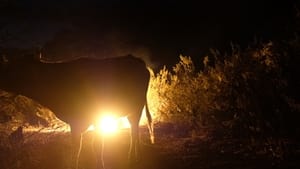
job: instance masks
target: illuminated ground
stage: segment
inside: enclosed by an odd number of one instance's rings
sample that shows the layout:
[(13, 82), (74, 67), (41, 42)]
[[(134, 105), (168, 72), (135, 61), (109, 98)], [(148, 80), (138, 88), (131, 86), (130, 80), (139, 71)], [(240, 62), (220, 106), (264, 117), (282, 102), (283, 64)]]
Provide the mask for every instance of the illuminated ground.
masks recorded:
[[(127, 154), (129, 143), (129, 134), (127, 128), (115, 134), (105, 138), (105, 142), (104, 157), (106, 169), (125, 169), (129, 168), (138, 169), (183, 169), (187, 168), (196, 169), (212, 169), (216, 168), (229, 169), (237, 169), (241, 168), (252, 169), (276, 168), (280, 169), (287, 168), (299, 168), (300, 147), (298, 143), (288, 139), (268, 140), (268, 145), (262, 144), (257, 141), (255, 143), (244, 140), (226, 139), (215, 139), (205, 134), (193, 137), (176, 133), (176, 131), (163, 128), (156, 128), (156, 144), (151, 146), (146, 128), (141, 128), (141, 150), (142, 160), (135, 166), (129, 167), (127, 161)], [(0, 148), (0, 165), (2, 169), (65, 169), (70, 167), (70, 134), (67, 132), (29, 132), (25, 134), (25, 143), (16, 143), (6, 142), (2, 138)], [(80, 168), (89, 169), (94, 169), (96, 164), (93, 150), (90, 142), (92, 133), (85, 134), (82, 153), (79, 164)]]

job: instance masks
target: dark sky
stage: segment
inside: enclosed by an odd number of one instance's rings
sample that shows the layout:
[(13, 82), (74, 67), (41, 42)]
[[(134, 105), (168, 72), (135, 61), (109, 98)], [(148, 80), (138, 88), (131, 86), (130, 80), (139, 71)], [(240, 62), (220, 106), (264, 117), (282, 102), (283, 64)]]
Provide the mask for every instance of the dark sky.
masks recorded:
[(59, 55), (61, 51), (74, 51), (79, 55), (100, 55), (106, 57), (131, 53), (145, 57), (152, 61), (155, 65), (172, 64), (178, 60), (179, 54), (188, 55), (194, 58), (201, 58), (211, 48), (217, 48), (225, 51), (231, 42), (245, 46), (256, 37), (266, 40), (280, 37), (287, 29), (287, 25), (295, 16), (294, 4), (293, 0), (232, 0), (222, 1), (211, 0), (207, 1), (171, 0), (164, 1), (160, 0), (145, 1), (111, 0), (0, 0), (0, 47), (18, 47), (27, 48), (39, 46), (52, 49), (58, 48), (55, 55)]

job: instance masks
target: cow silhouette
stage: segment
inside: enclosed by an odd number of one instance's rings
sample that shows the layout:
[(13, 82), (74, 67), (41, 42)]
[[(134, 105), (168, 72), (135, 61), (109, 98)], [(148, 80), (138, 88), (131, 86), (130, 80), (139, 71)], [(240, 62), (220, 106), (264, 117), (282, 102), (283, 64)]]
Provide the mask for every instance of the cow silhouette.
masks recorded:
[(151, 139), (153, 141), (154, 137), (151, 116), (148, 109), (146, 97), (150, 75), (148, 70), (144, 61), (131, 55), (128, 56), (106, 59), (83, 58), (71, 61), (59, 63), (44, 63), (36, 59), (24, 59), (17, 61), (7, 62), (3, 63), (0, 69), (0, 88), (12, 92), (30, 97), (53, 111), (57, 117), (66, 122), (70, 125), (74, 145), (78, 147), (83, 133), (90, 125), (96, 123), (95, 119), (99, 116), (100, 109), (111, 109), (118, 110), (118, 116), (127, 116), (129, 122), (131, 126), (131, 137), (129, 153), (129, 161), (134, 162), (138, 159), (139, 145), (139, 122), (143, 108), (145, 107)]

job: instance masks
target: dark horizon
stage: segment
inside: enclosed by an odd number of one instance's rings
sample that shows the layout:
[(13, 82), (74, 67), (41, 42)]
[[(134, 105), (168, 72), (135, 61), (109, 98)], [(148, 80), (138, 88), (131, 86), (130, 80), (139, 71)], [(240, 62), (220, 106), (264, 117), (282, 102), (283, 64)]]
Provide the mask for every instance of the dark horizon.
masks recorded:
[(75, 49), (83, 48), (81, 51), (88, 51), (106, 57), (128, 54), (144, 55), (158, 65), (173, 64), (177, 61), (180, 54), (197, 59), (206, 55), (211, 47), (224, 51), (228, 50), (231, 43), (245, 47), (256, 38), (267, 41), (279, 38), (287, 32), (295, 17), (295, 1), (291, 0), (287, 1), (239, 1), (235, 0), (222, 2), (209, 1), (205, 2), (185, 1), (153, 1), (141, 2), (112, 0), (114, 1), (98, 1), (94, 0), (86, 1), (77, 0), (71, 2), (67, 0), (59, 1), (45, 1), (41, 2), (36, 0), (23, 1), (0, 2), (1, 15), (0, 20), (2, 24), (0, 28), (0, 47), (18, 47), (22, 48), (37, 47), (45, 47), (49, 43), (56, 43), (59, 38), (63, 39), (63, 45), (59, 45), (59, 50), (65, 50), (63, 46)]

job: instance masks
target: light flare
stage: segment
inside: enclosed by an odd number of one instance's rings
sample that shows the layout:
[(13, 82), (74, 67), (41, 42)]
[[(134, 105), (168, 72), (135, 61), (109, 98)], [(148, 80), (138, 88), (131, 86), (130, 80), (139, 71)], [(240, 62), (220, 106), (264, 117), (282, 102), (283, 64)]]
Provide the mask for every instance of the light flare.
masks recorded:
[[(87, 130), (90, 131), (96, 131), (101, 134), (108, 135), (114, 134), (115, 133), (123, 129), (127, 129), (131, 127), (129, 122), (126, 116), (125, 117), (121, 117), (117, 116), (117, 114), (121, 114), (114, 111), (109, 111), (105, 110), (107, 111), (100, 111), (100, 114), (103, 114), (97, 118), (97, 122), (96, 126), (94, 125), (90, 125)], [(140, 121), (140, 125), (146, 125), (147, 123), (147, 119), (145, 113), (145, 109), (143, 109), (143, 111), (142, 116)]]
[(96, 124), (95, 126), (90, 126), (89, 128), (90, 130), (94, 130), (101, 134), (106, 135), (110, 135), (115, 133), (122, 129), (130, 128), (130, 125), (127, 119), (127, 117), (119, 117), (118, 115), (122, 114), (118, 111), (108, 110), (107, 109), (105, 110), (99, 111), (100, 116), (97, 117)]
[(99, 124), (98, 124), (102, 133), (108, 134), (109, 133), (114, 133), (118, 130), (119, 126), (118, 127), (118, 122), (117, 118), (111, 115), (106, 115), (108, 116), (103, 116), (100, 120)]

